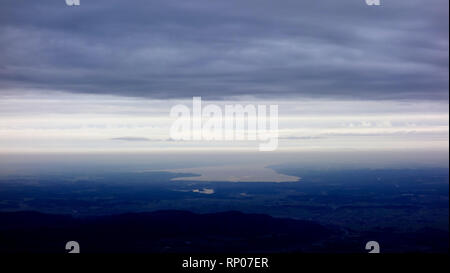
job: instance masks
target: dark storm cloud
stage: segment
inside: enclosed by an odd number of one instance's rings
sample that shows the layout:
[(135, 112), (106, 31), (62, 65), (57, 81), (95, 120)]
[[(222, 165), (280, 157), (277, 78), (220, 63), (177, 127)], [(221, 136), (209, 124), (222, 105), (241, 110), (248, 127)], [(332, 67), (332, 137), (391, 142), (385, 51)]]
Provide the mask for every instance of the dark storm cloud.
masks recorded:
[(163, 98), (202, 96), (213, 99), (236, 95), (252, 95), (282, 98), (288, 96), (316, 96), (373, 99), (448, 99), (448, 0), (443, 0), (381, 0), (382, 7), (367, 6), (364, 0), (337, 1), (333, 0), (185, 0), (81, 1), (80, 7), (68, 7), (63, 0), (32, 1), (18, 0), (5, 0), (0, 5), (0, 92), (23, 89), (36, 89)]

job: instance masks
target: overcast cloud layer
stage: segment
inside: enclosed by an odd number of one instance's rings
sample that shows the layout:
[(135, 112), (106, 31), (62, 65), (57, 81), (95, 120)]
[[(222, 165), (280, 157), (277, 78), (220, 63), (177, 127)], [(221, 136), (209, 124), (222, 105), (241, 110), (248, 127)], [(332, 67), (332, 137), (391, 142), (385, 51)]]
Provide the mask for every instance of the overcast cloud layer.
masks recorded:
[(8, 94), (22, 90), (46, 90), (147, 97), (152, 98), (186, 98), (200, 95), (211, 100), (243, 95), (284, 98), (289, 96), (364, 99), (405, 99), (448, 100), (448, 0), (381, 0), (382, 7), (367, 6), (364, 0), (337, 1), (333, 0), (166, 0), (162, 1), (142, 0), (125, 1), (111, 0), (81, 1), (81, 7), (68, 7), (63, 0), (32, 1), (18, 0), (3, 0), (0, 5), (0, 94)]

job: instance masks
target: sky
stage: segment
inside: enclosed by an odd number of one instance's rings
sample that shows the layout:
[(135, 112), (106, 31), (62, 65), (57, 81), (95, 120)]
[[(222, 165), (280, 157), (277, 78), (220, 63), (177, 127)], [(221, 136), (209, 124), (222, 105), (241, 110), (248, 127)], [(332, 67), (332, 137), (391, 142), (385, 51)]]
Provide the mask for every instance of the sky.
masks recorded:
[(256, 151), (257, 144), (244, 141), (236, 142), (174, 141), (169, 135), (171, 106), (178, 104), (191, 105), (193, 96), (201, 96), (205, 104), (279, 104), (279, 151), (448, 151), (449, 133), (449, 49), (448, 0), (381, 0), (381, 7), (367, 6), (364, 0), (335, 1), (331, 0), (231, 0), (147, 1), (141, 0), (124, 1), (112, 0), (82, 1), (80, 6), (68, 7), (63, 0), (34, 1), (6, 0), (0, 3), (0, 154), (20, 153), (83, 152), (160, 152), (218, 150)]

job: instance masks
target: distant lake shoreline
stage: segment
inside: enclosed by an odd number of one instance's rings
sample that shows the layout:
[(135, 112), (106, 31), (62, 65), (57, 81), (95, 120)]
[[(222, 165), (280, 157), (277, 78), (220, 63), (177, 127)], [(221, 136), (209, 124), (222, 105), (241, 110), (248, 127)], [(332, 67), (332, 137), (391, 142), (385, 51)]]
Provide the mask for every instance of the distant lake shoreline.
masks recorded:
[(229, 165), (225, 166), (213, 166), (189, 168), (163, 170), (169, 172), (198, 174), (198, 176), (183, 176), (170, 179), (173, 181), (192, 181), (215, 182), (273, 182), (277, 183), (286, 182), (296, 182), (300, 181), (301, 177), (287, 175), (279, 173), (269, 167), (261, 165)]

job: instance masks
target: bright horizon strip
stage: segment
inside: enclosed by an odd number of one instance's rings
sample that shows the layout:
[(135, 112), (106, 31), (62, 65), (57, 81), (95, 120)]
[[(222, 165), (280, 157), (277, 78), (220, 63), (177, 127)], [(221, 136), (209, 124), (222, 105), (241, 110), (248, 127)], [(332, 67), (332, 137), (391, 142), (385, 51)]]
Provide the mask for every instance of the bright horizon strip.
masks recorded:
[[(169, 117), (170, 107), (180, 103), (192, 106), (192, 99), (158, 100), (107, 95), (87, 95), (58, 92), (39, 93), (2, 96), (0, 103), (0, 153), (37, 152), (65, 152), (118, 151), (125, 152), (142, 151), (187, 150), (191, 151), (208, 149), (213, 150), (231, 149), (236, 150), (256, 150), (258, 142), (248, 141), (175, 141), (169, 138), (169, 129), (173, 120)], [(290, 100), (265, 100), (254, 98), (245, 97), (220, 101), (203, 100), (202, 106), (212, 103), (220, 105), (231, 104), (279, 104), (279, 143), (278, 150), (338, 150), (345, 149), (368, 150), (390, 150), (394, 149), (415, 150), (448, 150), (449, 134), (449, 126), (448, 101), (386, 101), (314, 99), (294, 98)]]

